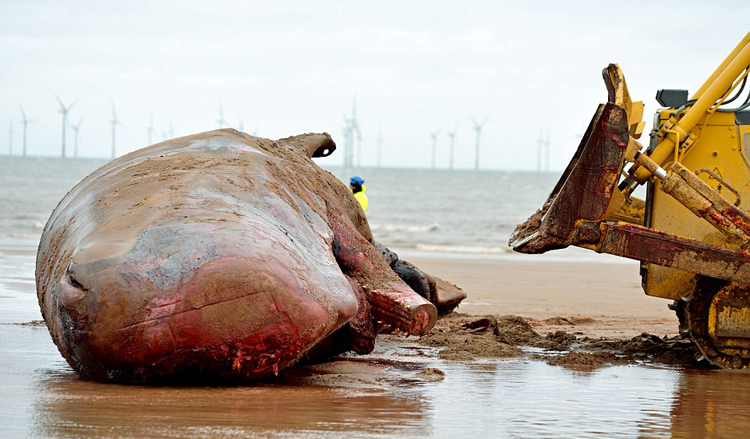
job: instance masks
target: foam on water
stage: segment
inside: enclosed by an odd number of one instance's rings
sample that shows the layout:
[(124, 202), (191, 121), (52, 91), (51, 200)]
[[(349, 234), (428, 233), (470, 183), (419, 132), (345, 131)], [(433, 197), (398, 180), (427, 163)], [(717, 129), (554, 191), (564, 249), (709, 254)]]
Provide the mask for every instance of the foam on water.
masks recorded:
[(371, 229), (373, 233), (380, 232), (410, 232), (414, 233), (427, 232), (431, 232), (439, 230), (441, 228), (439, 224), (435, 224), (427, 226), (418, 226), (399, 224), (370, 224)]

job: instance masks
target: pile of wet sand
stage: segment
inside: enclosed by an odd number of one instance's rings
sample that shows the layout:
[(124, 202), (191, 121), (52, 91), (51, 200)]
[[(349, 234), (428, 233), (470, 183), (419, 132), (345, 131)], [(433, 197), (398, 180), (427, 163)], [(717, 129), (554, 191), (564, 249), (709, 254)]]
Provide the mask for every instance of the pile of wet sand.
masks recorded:
[[(592, 367), (643, 362), (699, 367), (704, 365), (698, 361), (698, 352), (690, 341), (674, 337), (661, 337), (645, 333), (629, 339), (593, 338), (580, 335), (579, 326), (591, 323), (594, 319), (555, 317), (539, 323), (519, 316), (472, 316), (454, 313), (438, 321), (430, 333), (419, 340), (421, 344), (439, 348), (439, 357), (448, 360), (470, 361), (479, 358), (502, 358), (528, 355), (553, 365), (576, 367)], [(555, 330), (542, 335), (533, 328), (532, 323), (544, 325), (569, 326), (570, 330)]]

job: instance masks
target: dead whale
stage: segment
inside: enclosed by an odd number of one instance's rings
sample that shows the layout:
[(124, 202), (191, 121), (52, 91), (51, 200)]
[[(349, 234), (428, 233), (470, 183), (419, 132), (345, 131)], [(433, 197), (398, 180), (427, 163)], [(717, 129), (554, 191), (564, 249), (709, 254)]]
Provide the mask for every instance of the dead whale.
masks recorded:
[[(67, 194), (52, 213), (41, 238), (36, 267), (37, 292), (42, 315), (61, 354), (82, 378), (103, 381), (135, 383), (177, 378), (254, 379), (266, 377), (300, 360), (329, 356), (347, 350), (369, 354), (380, 327), (411, 334), (425, 334), (436, 322), (436, 307), (403, 282), (391, 267), (400, 265), (375, 244), (363, 212), (346, 187), (332, 175), (315, 165), (310, 158), (329, 155), (336, 147), (328, 134), (307, 134), (274, 141), (226, 129), (179, 138), (141, 149), (111, 162), (89, 175)], [(421, 294), (435, 296), (435, 281), (416, 270), (410, 271), (428, 289)], [(454, 307), (465, 295), (454, 290), (448, 301)]]

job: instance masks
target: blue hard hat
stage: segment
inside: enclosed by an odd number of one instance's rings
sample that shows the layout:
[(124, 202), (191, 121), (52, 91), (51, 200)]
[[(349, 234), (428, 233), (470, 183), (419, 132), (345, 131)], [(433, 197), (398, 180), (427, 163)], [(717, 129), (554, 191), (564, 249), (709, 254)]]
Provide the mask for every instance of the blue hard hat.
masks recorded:
[(350, 182), (351, 185), (356, 185), (360, 186), (364, 184), (364, 179), (361, 177), (357, 175), (351, 177)]

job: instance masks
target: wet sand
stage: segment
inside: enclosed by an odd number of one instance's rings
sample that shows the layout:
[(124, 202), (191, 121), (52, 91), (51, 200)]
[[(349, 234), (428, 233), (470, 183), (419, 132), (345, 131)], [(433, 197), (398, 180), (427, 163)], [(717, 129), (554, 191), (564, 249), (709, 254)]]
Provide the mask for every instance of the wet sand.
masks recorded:
[(471, 315), (518, 315), (527, 318), (535, 329), (541, 332), (560, 330), (579, 332), (585, 336), (625, 339), (647, 332), (651, 334), (677, 336), (678, 321), (674, 312), (668, 309), (669, 300), (646, 296), (640, 285), (639, 267), (637, 263), (623, 259), (621, 263), (552, 262), (525, 257), (503, 259), (427, 258), (420, 256), (403, 256), (421, 268), (456, 284), (468, 292), (468, 297), (459, 308), (459, 312)]

